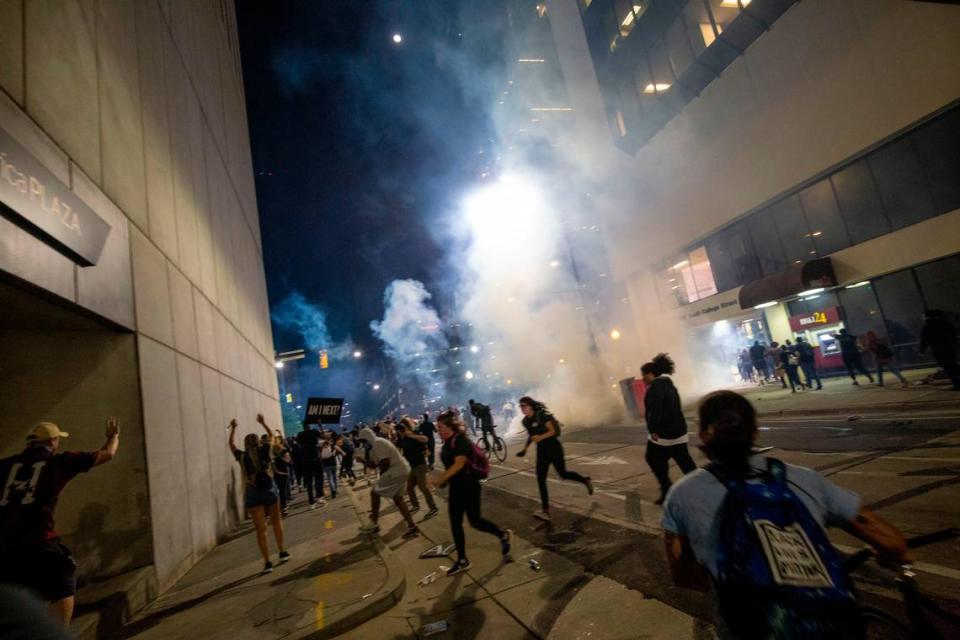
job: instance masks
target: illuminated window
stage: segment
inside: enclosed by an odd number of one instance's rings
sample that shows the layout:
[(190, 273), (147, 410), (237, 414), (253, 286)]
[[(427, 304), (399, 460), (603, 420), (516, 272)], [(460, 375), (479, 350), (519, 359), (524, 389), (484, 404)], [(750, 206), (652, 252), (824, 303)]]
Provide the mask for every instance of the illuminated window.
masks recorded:
[[(723, 29), (729, 25), (739, 14), (740, 8), (736, 0), (708, 0), (713, 13), (719, 34), (722, 33)], [(751, 3), (748, 1), (741, 4), (745, 7)]]
[(630, 34), (635, 26), (637, 21), (645, 11), (648, 5), (648, 0), (616, 0), (614, 5), (620, 36), (625, 38)]
[(667, 279), (671, 290), (681, 303), (693, 302), (718, 293), (706, 248), (702, 246), (691, 251), (667, 269)]

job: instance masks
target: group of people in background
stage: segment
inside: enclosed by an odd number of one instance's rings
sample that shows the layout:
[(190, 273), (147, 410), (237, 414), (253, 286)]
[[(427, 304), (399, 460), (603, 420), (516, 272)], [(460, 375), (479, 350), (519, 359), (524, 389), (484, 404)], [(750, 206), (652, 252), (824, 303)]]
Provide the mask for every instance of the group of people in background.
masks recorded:
[[(740, 380), (761, 385), (779, 382), (784, 390), (789, 385), (792, 392), (805, 389), (823, 389), (814, 348), (803, 336), (796, 336), (794, 344), (788, 339), (782, 344), (773, 340), (768, 346), (758, 340), (738, 353), (736, 363)], [(909, 385), (900, 368), (896, 353), (887, 339), (870, 330), (860, 337), (842, 327), (833, 337), (837, 342), (842, 362), (854, 386), (860, 384), (857, 376), (863, 376), (872, 384), (884, 387), (884, 370), (889, 371), (905, 389)], [(957, 362), (957, 346), (956, 329), (945, 312), (938, 310), (927, 310), (924, 315), (925, 321), (921, 331), (918, 351), (923, 355), (929, 348), (936, 362), (955, 390), (960, 390), (960, 366)], [(871, 355), (876, 371), (872, 374), (864, 362), (864, 354)]]

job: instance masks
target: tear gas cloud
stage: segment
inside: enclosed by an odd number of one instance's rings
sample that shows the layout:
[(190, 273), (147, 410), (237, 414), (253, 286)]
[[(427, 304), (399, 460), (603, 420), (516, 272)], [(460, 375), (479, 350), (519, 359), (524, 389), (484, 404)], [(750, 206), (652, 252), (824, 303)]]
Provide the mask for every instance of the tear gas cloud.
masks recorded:
[(438, 355), (444, 353), (448, 346), (437, 311), (430, 304), (431, 295), (420, 281), (409, 279), (391, 281), (384, 293), (384, 317), (380, 320), (370, 322), (372, 333), (382, 342), (384, 352), (393, 362), (401, 384), (414, 382), (420, 391), (443, 397), (447, 391), (442, 376), (437, 375), (440, 363)]
[(351, 339), (335, 342), (331, 336), (328, 326), (326, 312), (318, 306), (310, 302), (300, 292), (294, 292), (289, 295), (272, 309), (272, 320), (282, 330), (299, 335), (303, 340), (304, 346), (311, 351), (326, 350), (331, 358), (339, 359), (349, 357), (355, 349), (354, 343)]

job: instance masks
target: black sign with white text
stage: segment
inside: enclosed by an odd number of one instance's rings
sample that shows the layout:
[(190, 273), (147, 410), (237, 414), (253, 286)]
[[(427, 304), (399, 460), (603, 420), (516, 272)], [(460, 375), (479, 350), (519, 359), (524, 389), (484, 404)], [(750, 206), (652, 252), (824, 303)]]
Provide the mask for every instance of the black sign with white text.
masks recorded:
[(6, 131), (0, 128), (0, 213), (53, 247), (81, 266), (93, 266), (98, 261), (110, 231), (110, 225), (92, 210)]
[(344, 398), (318, 398), (310, 397), (308, 401), (304, 420), (305, 424), (338, 424), (342, 413)]

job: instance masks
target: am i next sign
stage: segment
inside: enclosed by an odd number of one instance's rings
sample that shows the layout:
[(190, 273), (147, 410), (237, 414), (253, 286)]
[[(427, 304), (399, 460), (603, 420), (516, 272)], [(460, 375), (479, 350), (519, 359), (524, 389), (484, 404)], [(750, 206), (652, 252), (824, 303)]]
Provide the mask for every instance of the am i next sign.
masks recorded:
[(338, 424), (342, 413), (344, 398), (321, 398), (309, 397), (307, 403), (304, 421), (305, 424)]

